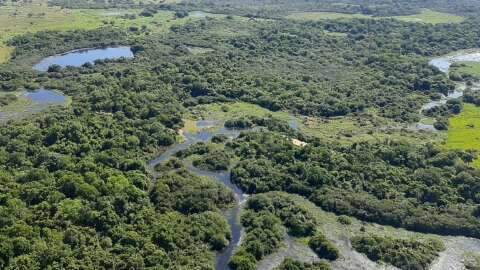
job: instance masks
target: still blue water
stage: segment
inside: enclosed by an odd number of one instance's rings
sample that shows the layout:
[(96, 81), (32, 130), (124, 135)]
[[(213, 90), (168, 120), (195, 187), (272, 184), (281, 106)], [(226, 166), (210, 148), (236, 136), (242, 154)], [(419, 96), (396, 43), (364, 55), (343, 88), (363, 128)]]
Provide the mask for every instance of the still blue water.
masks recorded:
[(53, 105), (57, 104), (61, 105), (66, 103), (67, 100), (65, 96), (59, 92), (41, 88), (43, 89), (39, 89), (32, 92), (26, 92), (25, 95), (26, 97), (36, 104), (41, 105)]
[(72, 51), (64, 54), (52, 56), (45, 58), (32, 67), (36, 70), (41, 71), (47, 71), (50, 65), (58, 65), (62, 67), (70, 66), (79, 67), (86, 63), (92, 63), (96, 60), (113, 59), (117, 59), (123, 57), (128, 58), (132, 58), (134, 57), (133, 53), (130, 48), (131, 47), (124, 46), (120, 47), (115, 47), (95, 49), (85, 49)]

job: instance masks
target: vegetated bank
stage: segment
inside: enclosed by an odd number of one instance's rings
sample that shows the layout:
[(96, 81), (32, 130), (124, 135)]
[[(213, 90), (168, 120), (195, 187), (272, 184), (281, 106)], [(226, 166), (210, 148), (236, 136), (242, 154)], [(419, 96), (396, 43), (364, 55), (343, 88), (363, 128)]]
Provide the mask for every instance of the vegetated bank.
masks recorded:
[[(2, 188), (0, 206), (5, 215), (0, 234), (6, 249), (1, 256), (1, 268), (36, 268), (59, 267), (112, 268), (121, 264), (125, 269), (161, 266), (167, 268), (213, 268), (215, 251), (222, 249), (228, 242), (230, 235), (227, 222), (219, 211), (229, 206), (229, 191), (207, 179), (200, 180), (183, 169), (174, 167), (160, 175), (165, 178), (156, 185), (146, 162), (176, 142), (186, 111), (201, 104), (240, 101), (256, 104), (275, 111), (282, 110), (313, 117), (343, 116), (363, 111), (367, 108), (374, 109), (383, 117), (402, 123), (417, 121), (419, 107), (432, 94), (448, 92), (454, 85), (447, 77), (427, 64), (427, 56), (478, 45), (478, 28), (473, 20), (453, 25), (420, 25), (388, 20), (329, 21), (325, 22), (255, 21), (232, 17), (201, 20), (172, 28), (168, 35), (159, 35), (147, 28), (140, 35), (138, 29), (107, 27), (93, 31), (43, 32), (14, 38), (8, 43), (16, 48), (11, 64), (0, 66), (1, 90), (16, 91), (36, 85), (59, 90), (73, 98), (71, 106), (0, 126), (0, 159)], [(430, 145), (414, 145), (390, 140), (337, 146), (306, 136), (297, 138), (309, 144), (304, 147), (293, 146), (288, 123), (274, 125), (272, 131), (249, 133), (226, 145), (232, 156), (218, 156), (222, 162), (231, 157), (237, 161), (232, 172), (233, 180), (247, 192), (256, 193), (279, 190), (302, 195), (326, 209), (372, 221), (422, 231), (478, 237), (476, 171), (469, 166), (474, 155), (461, 151), (446, 151)], [(135, 58), (105, 61), (86, 66), (56, 69), (43, 73), (35, 72), (30, 66), (40, 58), (78, 48), (124, 44), (135, 47)], [(265, 217), (252, 212), (246, 220), (253, 244), (243, 246), (249, 264), (263, 257), (266, 253), (256, 252), (255, 231), (273, 230), (273, 240), (279, 239), (283, 229), (296, 225), (276, 207)], [(213, 48), (209, 53), (192, 54), (185, 45)], [(213, 152), (198, 163), (207, 166), (214, 165), (218, 152)], [(274, 226), (259, 226), (251, 220), (271, 221)], [(217, 196), (201, 196), (204, 187)], [(344, 33), (344, 37), (327, 35), (325, 31)]]

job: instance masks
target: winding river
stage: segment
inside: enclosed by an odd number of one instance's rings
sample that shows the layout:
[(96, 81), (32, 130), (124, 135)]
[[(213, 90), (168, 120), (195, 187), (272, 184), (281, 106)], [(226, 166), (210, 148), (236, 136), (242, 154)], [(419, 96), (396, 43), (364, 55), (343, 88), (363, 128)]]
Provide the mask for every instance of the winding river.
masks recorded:
[[(228, 209), (225, 213), (225, 215), (231, 228), (232, 238), (228, 246), (223, 250), (217, 254), (216, 261), (216, 269), (230, 269), (228, 263), (235, 249), (240, 243), (242, 235), (242, 228), (239, 219), (241, 208), (247, 197), (247, 196), (244, 192), (231, 182), (229, 171), (222, 171), (218, 172), (208, 171), (197, 168), (190, 164), (186, 164), (189, 171), (199, 176), (203, 176), (211, 178), (223, 184), (233, 191), (235, 195), (236, 201), (235, 207)], [(200, 130), (196, 133), (192, 133), (186, 132), (183, 134), (185, 138), (184, 142), (175, 145), (169, 148), (161, 155), (149, 162), (149, 166), (153, 170), (155, 166), (166, 161), (176, 154), (178, 151), (183, 150), (196, 143), (201, 142), (208, 142), (216, 135), (222, 134), (227, 136), (232, 139), (238, 137), (243, 130), (220, 128), (223, 123), (219, 121), (209, 120), (196, 121), (196, 125)]]
[[(470, 50), (465, 50), (456, 52), (448, 55), (435, 58), (429, 61), (430, 65), (435, 67), (442, 72), (448, 74), (450, 68), (452, 64), (462, 62), (480, 62), (480, 49), (472, 49)], [(422, 111), (446, 104), (448, 100), (455, 99), (459, 98), (463, 96), (463, 91), (467, 88), (466, 83), (462, 82), (458, 82), (456, 87), (454, 91), (450, 92), (447, 96), (443, 95), (440, 100), (431, 101), (423, 105), (420, 110), (420, 114), (422, 115)], [(432, 124), (426, 124), (421, 122), (416, 123), (414, 129), (418, 130), (437, 131)]]
[[(248, 196), (232, 183), (229, 171), (212, 172), (197, 168), (189, 164), (185, 164), (190, 171), (199, 176), (209, 177), (225, 185), (234, 192), (236, 199), (236, 206), (225, 211), (225, 215), (231, 228), (232, 238), (228, 246), (216, 255), (216, 269), (222, 270), (229, 269), (228, 263), (235, 249), (241, 242), (243, 231), (239, 218), (242, 206)], [(129, 58), (134, 57), (129, 47), (113, 47), (102, 49), (88, 49), (72, 51), (64, 54), (47, 57), (33, 67), (39, 71), (47, 71), (48, 67), (55, 64), (63, 67), (70, 66), (78, 66), (100, 59), (114, 59), (122, 57)], [(149, 165), (155, 177), (154, 167), (159, 164), (168, 160), (179, 151), (183, 150), (196, 143), (210, 141), (213, 136), (223, 134), (232, 139), (238, 137), (242, 131), (223, 128), (223, 122), (214, 120), (203, 120), (195, 122), (199, 130), (195, 133), (184, 132), (185, 139), (182, 143), (176, 144), (169, 148), (158, 157), (150, 161)], [(480, 240), (461, 237), (444, 237), (447, 249), (433, 265), (431, 269), (461, 269), (464, 251), (480, 253)], [(317, 257), (306, 247), (298, 244), (295, 240), (286, 235), (287, 248), (259, 263), (259, 269), (272, 269), (286, 257), (295, 257), (295, 254), (304, 254), (303, 258), (309, 261), (316, 261)], [(441, 71), (447, 74), (452, 63), (468, 61), (480, 62), (480, 50), (471, 50), (437, 58), (431, 60), (429, 64), (436, 67)], [(37, 103), (48, 105), (53, 104), (63, 104), (67, 99), (60, 93), (44, 89), (40, 89), (34, 92), (25, 93), (26, 97)], [(351, 269), (353, 259), (361, 265), (357, 269), (379, 269), (377, 265), (354, 251), (350, 261), (345, 262), (344, 265), (334, 265), (334, 269)], [(444, 104), (450, 99), (461, 97), (466, 86), (464, 83), (459, 85), (455, 91), (437, 101), (432, 101), (422, 106), (422, 110), (428, 109)], [(417, 123), (417, 129), (434, 130), (433, 125)], [(345, 251), (353, 251), (347, 238), (345, 246)], [(295, 121), (290, 121), (290, 127), (297, 129), (299, 124)]]

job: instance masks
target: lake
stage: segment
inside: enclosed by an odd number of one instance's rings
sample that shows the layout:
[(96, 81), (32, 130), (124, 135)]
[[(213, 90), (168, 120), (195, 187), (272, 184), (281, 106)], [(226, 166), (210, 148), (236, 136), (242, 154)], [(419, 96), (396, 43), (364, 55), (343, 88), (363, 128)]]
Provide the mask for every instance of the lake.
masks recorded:
[(27, 92), (23, 95), (31, 101), (36, 105), (63, 105), (67, 102), (67, 98), (61, 93), (57, 91), (42, 88), (31, 92)]
[(126, 46), (121, 46), (119, 47), (114, 47), (91, 49), (83, 49), (71, 51), (66, 53), (52, 56), (45, 58), (38, 63), (33, 66), (34, 69), (38, 71), (47, 71), (51, 65), (58, 65), (62, 67), (70, 66), (79, 67), (86, 63), (92, 63), (96, 60), (114, 59), (123, 58), (133, 58), (134, 55), (130, 47)]

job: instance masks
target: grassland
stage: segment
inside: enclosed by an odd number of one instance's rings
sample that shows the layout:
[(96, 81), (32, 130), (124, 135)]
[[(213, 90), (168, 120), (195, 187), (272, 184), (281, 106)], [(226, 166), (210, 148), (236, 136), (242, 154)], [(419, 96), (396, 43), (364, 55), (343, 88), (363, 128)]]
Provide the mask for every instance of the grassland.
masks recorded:
[(480, 78), (480, 63), (476, 62), (458, 62), (452, 69), (452, 71), (458, 72), (460, 74), (466, 74), (476, 78)]
[[(78, 29), (84, 29), (86, 30), (98, 28), (108, 24), (115, 27), (124, 28), (136, 27), (140, 29), (141, 27), (146, 26), (151, 32), (158, 33), (169, 30), (171, 26), (176, 25), (183, 24), (190, 20), (200, 18), (194, 15), (179, 19), (175, 18), (174, 12), (170, 11), (160, 11), (152, 17), (144, 17), (138, 16), (139, 10), (132, 9), (128, 10), (114, 10), (116, 9), (100, 10), (62, 9), (59, 7), (52, 7), (48, 6), (46, 0), (35, 0), (31, 3), (11, 3), (0, 8), (0, 63), (8, 61), (9, 56), (13, 49), (5, 46), (5, 42), (12, 37), (28, 33), (33, 33), (46, 30), (63, 31)], [(205, 14), (203, 15), (213, 17), (222, 15)], [(129, 18), (125, 15), (135, 15)]]
[(429, 23), (433, 24), (446, 23), (459, 23), (465, 20), (465, 18), (457, 15), (446, 13), (429, 10), (423, 10), (421, 13), (412, 15), (405, 16), (383, 17), (373, 17), (369, 15), (359, 14), (338, 13), (334, 12), (301, 12), (289, 14), (286, 18), (290, 19), (299, 20), (311, 20), (313, 21), (322, 20), (353, 19), (358, 18), (374, 18), (378, 19), (387, 18), (392, 18), (403, 21), (410, 22)]
[(13, 50), (13, 48), (6, 46), (1, 46), (0, 44), (0, 63), (3, 63), (8, 61)]
[(200, 105), (191, 110), (190, 117), (197, 118), (212, 120), (224, 121), (229, 119), (234, 118), (245, 116), (255, 116), (264, 117), (270, 115), (283, 120), (288, 121), (297, 120), (287, 112), (273, 112), (269, 110), (256, 105), (242, 102), (235, 102), (237, 103), (232, 103)]
[(360, 14), (337, 13), (335, 13), (337, 12), (300, 12), (296, 13), (292, 13), (285, 17), (289, 19), (300, 20), (326, 20), (343, 19), (364, 18), (371, 18), (371, 16)]
[(0, 23), (1, 41), (4, 41), (14, 36), (24, 34), (30, 32), (36, 32), (44, 30), (60, 30), (85, 29), (92, 29), (103, 25), (101, 17), (96, 15), (89, 11), (79, 10), (72, 11), (53, 7), (49, 7), (41, 3), (32, 3), (34, 4), (4, 6), (0, 10)]
[[(436, 142), (443, 140), (445, 135), (444, 133), (417, 132), (400, 125), (392, 120), (377, 116), (375, 112), (369, 112), (356, 116), (350, 116), (334, 118), (329, 118), (305, 117), (293, 115), (282, 111), (274, 112), (256, 105), (240, 102), (235, 103), (215, 104), (201, 105), (194, 107), (186, 117), (188, 119), (202, 119), (224, 121), (228, 119), (244, 116), (258, 116), (263, 117), (271, 115), (277, 118), (288, 122), (292, 125), (297, 126), (300, 131), (310, 136), (321, 138), (325, 140), (346, 145), (357, 142), (366, 141), (382, 141), (386, 139), (405, 140), (413, 143)], [(185, 131), (195, 131), (195, 126), (193, 120), (186, 120)]]
[(2, 45), (9, 39), (15, 36), (31, 32), (36, 32), (46, 30), (61, 30), (84, 29), (93, 29), (103, 25), (102, 18), (88, 11), (80, 10), (73, 11), (56, 7), (48, 7), (46, 1), (38, 0), (31, 3), (19, 4), (9, 4), (0, 8), (0, 63), (7, 61), (12, 49)]
[[(446, 142), (445, 147), (449, 149), (473, 150), (480, 151), (480, 108), (474, 105), (470, 104), (464, 104), (464, 110), (460, 114), (451, 118), (450, 121), (447, 141)], [(474, 167), (480, 168), (480, 159), (474, 161)]]
[(391, 18), (393, 18), (404, 21), (409, 22), (417, 22), (434, 24), (447, 23), (459, 23), (465, 20), (465, 18), (463, 17), (452, 14), (440, 12), (429, 10), (423, 10), (421, 13), (412, 15), (404, 16), (396, 16)]

